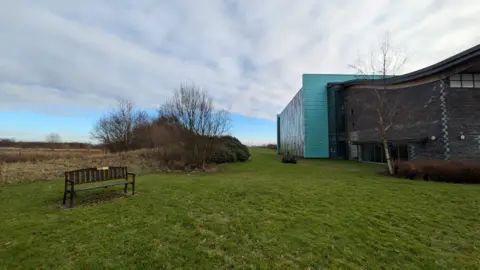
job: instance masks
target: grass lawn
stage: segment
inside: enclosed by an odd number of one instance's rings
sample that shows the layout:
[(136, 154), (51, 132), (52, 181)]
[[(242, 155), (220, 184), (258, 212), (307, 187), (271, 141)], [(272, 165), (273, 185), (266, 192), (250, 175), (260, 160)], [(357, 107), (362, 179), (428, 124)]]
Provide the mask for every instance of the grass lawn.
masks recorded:
[(376, 166), (317, 161), (294, 165), (280, 163), (271, 149), (253, 149), (253, 162), (228, 165), (223, 172), (211, 174), (181, 175), (151, 175), (138, 178), (136, 196), (121, 196), (121, 186), (90, 192), (79, 193), (78, 207), (65, 210), (61, 205), (63, 181), (0, 186), (0, 269), (60, 269), (64, 268), (87, 269), (143, 269), (184, 268), (191, 269), (260, 268), (265, 269), (318, 268), (459, 269), (480, 267), (480, 186), (414, 181), (382, 177), (374, 174)]

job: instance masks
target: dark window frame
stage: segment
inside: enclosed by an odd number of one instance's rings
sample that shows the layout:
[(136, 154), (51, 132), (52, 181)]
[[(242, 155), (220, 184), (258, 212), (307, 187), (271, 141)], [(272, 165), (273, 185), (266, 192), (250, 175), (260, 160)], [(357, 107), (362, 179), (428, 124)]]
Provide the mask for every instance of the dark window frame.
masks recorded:
[[(449, 77), (449, 86), (452, 88), (458, 88), (469, 89), (480, 88), (480, 73), (459, 73)], [(452, 86), (452, 82), (456, 82), (460, 84), (460, 86)], [(470, 86), (464, 86), (465, 82), (472, 83), (468, 85)]]
[[(370, 143), (360, 144), (361, 152), (361, 157), (362, 161), (380, 163), (386, 163), (386, 158), (384, 153), (383, 146), (380, 142), (376, 143)], [(397, 160), (408, 161), (408, 143), (389, 143), (390, 153), (391, 157), (394, 161)]]

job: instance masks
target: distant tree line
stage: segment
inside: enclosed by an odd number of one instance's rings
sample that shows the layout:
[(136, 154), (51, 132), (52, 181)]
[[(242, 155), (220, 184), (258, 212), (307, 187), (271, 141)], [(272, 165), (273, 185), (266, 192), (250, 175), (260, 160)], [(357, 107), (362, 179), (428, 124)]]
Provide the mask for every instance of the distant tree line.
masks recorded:
[(101, 149), (104, 147), (99, 144), (86, 143), (80, 142), (62, 142), (40, 141), (20, 141), (8, 138), (0, 138), (0, 147), (5, 147), (28, 148), (51, 148), (74, 149)]

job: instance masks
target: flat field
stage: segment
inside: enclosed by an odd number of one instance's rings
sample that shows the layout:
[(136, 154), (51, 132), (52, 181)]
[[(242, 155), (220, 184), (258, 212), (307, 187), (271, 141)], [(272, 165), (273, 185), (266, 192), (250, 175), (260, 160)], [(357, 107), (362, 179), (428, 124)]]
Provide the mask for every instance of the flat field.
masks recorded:
[(252, 149), (252, 162), (227, 165), (217, 173), (154, 174), (138, 177), (136, 196), (123, 195), (120, 187), (79, 193), (78, 207), (66, 210), (61, 204), (63, 180), (5, 185), (0, 188), (0, 269), (179, 269), (244, 269), (338, 269), (476, 269), (480, 264), (480, 186), (396, 179), (377, 175), (378, 167), (364, 164), (327, 161), (303, 161), (296, 165), (280, 163), (273, 150)]

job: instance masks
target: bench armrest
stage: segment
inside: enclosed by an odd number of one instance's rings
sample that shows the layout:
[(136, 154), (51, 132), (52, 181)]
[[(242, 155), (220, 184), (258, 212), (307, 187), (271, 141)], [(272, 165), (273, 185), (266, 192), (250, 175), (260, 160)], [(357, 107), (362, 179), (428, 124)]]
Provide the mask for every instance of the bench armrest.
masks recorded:
[(132, 176), (133, 183), (134, 181), (135, 183), (135, 178), (136, 174), (135, 173), (127, 172), (127, 178), (128, 180), (128, 176)]
[(65, 179), (65, 190), (68, 190), (68, 186), (70, 185), (70, 190), (73, 190), (74, 189), (74, 185), (75, 185), (74, 181), (72, 180)]

